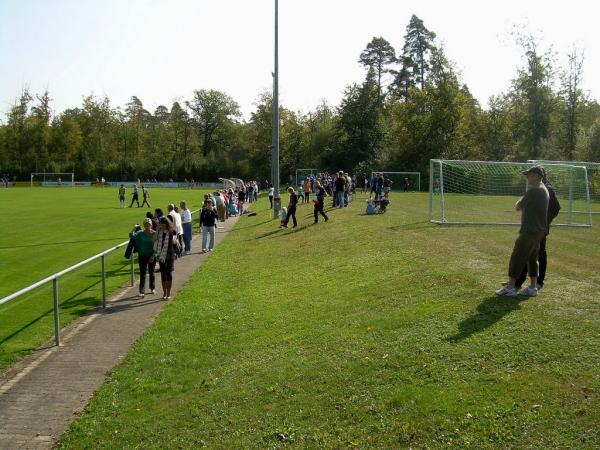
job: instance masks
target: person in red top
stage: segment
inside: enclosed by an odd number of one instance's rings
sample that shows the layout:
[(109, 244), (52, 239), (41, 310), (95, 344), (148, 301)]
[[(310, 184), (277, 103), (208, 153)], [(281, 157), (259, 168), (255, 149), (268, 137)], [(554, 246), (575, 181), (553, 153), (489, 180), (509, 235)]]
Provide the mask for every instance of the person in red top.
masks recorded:
[(293, 220), (293, 227), (297, 227), (297, 222), (295, 214), (298, 201), (298, 198), (293, 187), (288, 187), (288, 191), (290, 194), (290, 198), (287, 210), (287, 215), (285, 221), (281, 226), (286, 229), (291, 216)]

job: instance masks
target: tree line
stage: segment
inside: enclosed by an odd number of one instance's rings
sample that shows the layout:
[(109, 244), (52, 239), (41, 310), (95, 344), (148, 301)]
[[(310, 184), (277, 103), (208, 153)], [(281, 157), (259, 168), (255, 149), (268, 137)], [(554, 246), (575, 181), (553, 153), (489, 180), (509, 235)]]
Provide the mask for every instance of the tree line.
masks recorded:
[[(600, 161), (600, 104), (582, 91), (584, 53), (575, 47), (568, 53), (568, 67), (557, 67), (552, 49), (543, 50), (535, 37), (519, 34), (514, 36), (525, 57), (506, 91), (491, 97), (486, 109), (473, 97), (433, 32), (414, 14), (406, 28), (402, 48), (398, 51), (383, 37), (373, 37), (357, 60), (365, 69), (365, 80), (346, 87), (341, 103), (336, 107), (323, 103), (307, 113), (280, 107), (280, 172), (284, 181), (299, 168), (312, 167), (330, 171), (344, 169), (356, 174), (368, 174), (371, 170), (416, 171), (427, 174), (431, 158), (512, 161), (548, 159)], [(237, 102), (225, 92), (198, 88), (190, 99), (148, 111), (135, 95), (124, 107), (113, 107), (108, 97), (86, 96), (80, 106), (54, 114), (50, 94), (33, 95), (25, 89), (11, 107), (0, 125), (0, 170), (27, 180), (31, 172), (75, 172), (77, 179), (94, 179), (102, 176), (110, 180), (130, 180), (140, 178), (213, 180), (220, 176), (232, 175), (250, 179), (271, 179), (271, 92), (261, 93), (248, 120), (243, 120)]]

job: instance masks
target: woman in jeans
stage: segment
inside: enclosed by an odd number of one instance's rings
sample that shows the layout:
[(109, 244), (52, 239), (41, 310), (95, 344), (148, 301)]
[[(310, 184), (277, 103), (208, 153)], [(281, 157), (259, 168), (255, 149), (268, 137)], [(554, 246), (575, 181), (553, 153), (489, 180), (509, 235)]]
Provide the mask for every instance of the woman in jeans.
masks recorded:
[(143, 230), (135, 231), (139, 226), (134, 225), (133, 230), (129, 233), (129, 237), (134, 239), (138, 253), (138, 260), (140, 276), (139, 289), (139, 297), (143, 298), (145, 294), (145, 284), (146, 272), (148, 272), (150, 289), (151, 294), (155, 294), (155, 277), (154, 270), (155, 266), (154, 249), (154, 238), (155, 232), (152, 226), (152, 219), (146, 218), (143, 223)]
[[(205, 204), (202, 209), (200, 218), (202, 235), (202, 253), (206, 253), (208, 251), (212, 251), (214, 247), (216, 221), (218, 217), (217, 213), (214, 208), (210, 198), (206, 200)], [(207, 241), (210, 234), (210, 241), (207, 247)]]
[(161, 276), (161, 282), (163, 290), (163, 300), (169, 300), (172, 283), (172, 273), (174, 270), (175, 250), (175, 246), (178, 245), (175, 229), (173, 223), (164, 216), (159, 219), (159, 228), (155, 235), (154, 248), (155, 256), (159, 263)]
[(191, 255), (192, 227), (192, 218), (190, 210), (188, 209), (186, 201), (181, 201), (180, 203), (181, 211), (182, 209), (181, 215), (183, 234), (183, 238), (185, 250), (185, 255)]

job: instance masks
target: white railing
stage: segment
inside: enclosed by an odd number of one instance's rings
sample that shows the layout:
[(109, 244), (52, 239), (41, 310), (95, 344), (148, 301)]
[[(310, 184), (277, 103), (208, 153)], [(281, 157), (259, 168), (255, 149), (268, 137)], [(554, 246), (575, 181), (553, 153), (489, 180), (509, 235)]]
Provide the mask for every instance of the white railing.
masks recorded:
[[(102, 309), (106, 309), (106, 255), (129, 244), (129, 239), (98, 254), (80, 262), (59, 272), (53, 274), (43, 279), (20, 290), (0, 299), (0, 305), (8, 302), (45, 284), (52, 281), (53, 285), (54, 313), (54, 332), (56, 346), (60, 345), (59, 303), (58, 281), (60, 277), (77, 269), (97, 259), (101, 259), (102, 289)], [(130, 286), (134, 286), (135, 269), (134, 262), (134, 253), (132, 252), (130, 258), (131, 275), (130, 276)], [(191, 212), (193, 219), (193, 214), (201, 210), (195, 210)]]

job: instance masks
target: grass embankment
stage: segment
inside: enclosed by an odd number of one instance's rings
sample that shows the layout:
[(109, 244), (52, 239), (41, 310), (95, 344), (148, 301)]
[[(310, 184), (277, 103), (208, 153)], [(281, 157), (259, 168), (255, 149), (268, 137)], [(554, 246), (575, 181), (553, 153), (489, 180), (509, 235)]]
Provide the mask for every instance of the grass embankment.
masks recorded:
[(517, 227), (438, 227), (426, 222), (427, 198), (426, 194), (397, 194), (387, 215), (361, 216), (364, 203), (356, 200), (349, 209), (330, 211), (330, 222), (312, 226), (308, 206), (299, 206), (300, 228), (279, 231), (262, 201), (256, 217), (245, 217), (162, 314), (116, 370), (62, 440), (61, 448), (320, 448), (597, 448), (600, 444), (600, 268), (598, 257), (599, 229), (553, 229), (549, 241), (550, 262), (546, 287), (537, 299), (497, 299), (492, 294), (504, 277)]
[[(5, 212), (0, 218), (0, 228), (4, 231), (0, 235), (0, 298), (10, 294), (126, 240), (133, 224), (142, 222), (148, 208), (119, 208), (116, 188), (18, 188), (12, 189), (0, 189), (0, 202)], [(53, 301), (52, 282), (0, 306), (0, 372), (53, 336)], [(59, 278), (60, 318), (62, 327), (100, 303), (101, 295), (101, 262), (98, 260)], [(168, 203), (186, 199), (194, 210), (200, 206), (204, 191), (167, 189), (151, 189), (151, 206), (165, 209)], [(129, 261), (123, 258), (124, 248), (107, 255), (107, 292), (127, 282), (130, 276)]]

